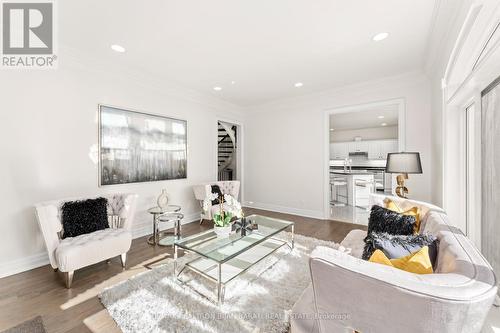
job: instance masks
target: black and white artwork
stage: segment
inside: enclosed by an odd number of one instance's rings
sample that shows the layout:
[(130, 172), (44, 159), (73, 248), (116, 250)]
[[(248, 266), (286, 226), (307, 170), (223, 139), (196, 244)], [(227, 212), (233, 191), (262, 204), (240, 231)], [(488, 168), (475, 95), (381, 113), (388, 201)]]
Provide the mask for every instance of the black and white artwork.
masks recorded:
[(100, 167), (100, 185), (107, 185), (156, 181), (187, 178), (187, 121), (121, 109), (102, 105), (99, 108), (100, 137), (99, 141)]

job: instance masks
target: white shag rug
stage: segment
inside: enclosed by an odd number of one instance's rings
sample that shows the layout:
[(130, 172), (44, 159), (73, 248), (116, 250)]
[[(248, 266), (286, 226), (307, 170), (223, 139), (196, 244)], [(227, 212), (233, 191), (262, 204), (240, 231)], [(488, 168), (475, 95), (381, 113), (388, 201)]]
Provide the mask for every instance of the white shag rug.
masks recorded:
[[(187, 286), (180, 285), (173, 277), (173, 259), (166, 259), (165, 264), (143, 273), (103, 291), (99, 296), (102, 303), (123, 332), (173, 332), (206, 333), (287, 332), (289, 327), (288, 314), (304, 290), (311, 283), (308, 262), (310, 253), (319, 245), (338, 248), (338, 244), (300, 235), (295, 235), (295, 246), (292, 252), (289, 247), (284, 246), (226, 285), (224, 303), (219, 307)], [(214, 293), (215, 284), (201, 277), (191, 280), (190, 285), (205, 294)], [(180, 263), (192, 258), (189, 254), (179, 259)], [(282, 238), (290, 238), (290, 233), (282, 233)]]

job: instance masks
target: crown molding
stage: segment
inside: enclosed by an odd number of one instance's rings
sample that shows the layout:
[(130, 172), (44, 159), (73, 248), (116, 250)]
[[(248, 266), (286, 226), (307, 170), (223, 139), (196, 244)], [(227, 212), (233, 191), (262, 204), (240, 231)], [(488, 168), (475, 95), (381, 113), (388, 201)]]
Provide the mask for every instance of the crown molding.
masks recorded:
[(187, 87), (170, 79), (162, 77), (156, 74), (143, 71), (137, 68), (123, 66), (97, 58), (93, 55), (89, 54), (84, 54), (72, 48), (63, 45), (59, 45), (59, 66), (58, 70), (70, 69), (74, 69), (98, 75), (105, 75), (139, 84), (159, 94), (202, 105), (215, 110), (223, 110), (232, 114), (238, 117), (242, 116), (242, 107), (211, 95), (207, 93), (201, 92)]
[(434, 35), (435, 37), (438, 29), (437, 24), (439, 15), (442, 11), (443, 1), (445, 0), (435, 0), (435, 2), (431, 22), (431, 27), (429, 31), (427, 40), (426, 47), (424, 54), (425, 55), (424, 60), (424, 68), (425, 72), (429, 72), (426, 70), (433, 65), (430, 64), (434, 64), (435, 60), (435, 53), (433, 52), (434, 48)]
[[(318, 109), (342, 107), (344, 105), (325, 105), (325, 99), (333, 99), (334, 97), (355, 91), (361, 92), (376, 89), (382, 86), (393, 85), (403, 86), (421, 83), (428, 82), (428, 79), (424, 72), (417, 70), (386, 77), (356, 83), (311, 93), (309, 94), (282, 99), (255, 106), (246, 107), (245, 110), (250, 113), (256, 113), (268, 111), (269, 109), (280, 110), (278, 109), (300, 108), (306, 106), (317, 105)], [(395, 99), (402, 96), (394, 96)]]
[(481, 66), (488, 62), (492, 55), (498, 56), (497, 51), (500, 46), (500, 4), (486, 1), (477, 1), (470, 8), (466, 19), (463, 24), (448, 61), (446, 69), (443, 78), (445, 96), (445, 101), (449, 103), (468, 89), (482, 89), (491, 82), (482, 82), (479, 77), (493, 81), (496, 77), (497, 73), (493, 72), (488, 75), (484, 75), (477, 76), (476, 74), (481, 72)]
[(431, 29), (429, 35), (424, 65), (424, 71), (430, 77), (437, 77), (442, 78), (446, 67), (446, 63), (452, 51), (455, 40), (474, 0), (437, 0), (435, 4)]

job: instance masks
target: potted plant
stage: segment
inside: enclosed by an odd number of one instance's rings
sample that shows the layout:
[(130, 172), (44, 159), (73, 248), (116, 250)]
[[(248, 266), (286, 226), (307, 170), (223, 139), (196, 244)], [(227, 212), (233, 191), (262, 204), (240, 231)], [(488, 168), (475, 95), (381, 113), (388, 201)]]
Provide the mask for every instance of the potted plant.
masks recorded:
[(219, 196), (215, 193), (213, 193), (204, 200), (203, 207), (206, 212), (210, 207), (210, 203), (214, 200), (218, 198), (219, 202), (218, 207), (219, 207), (218, 211), (213, 214), (214, 227), (214, 231), (218, 237), (227, 237), (231, 234), (232, 226), (231, 222), (234, 217), (242, 217), (242, 211), (240, 203), (235, 199), (231, 196), (227, 194)]

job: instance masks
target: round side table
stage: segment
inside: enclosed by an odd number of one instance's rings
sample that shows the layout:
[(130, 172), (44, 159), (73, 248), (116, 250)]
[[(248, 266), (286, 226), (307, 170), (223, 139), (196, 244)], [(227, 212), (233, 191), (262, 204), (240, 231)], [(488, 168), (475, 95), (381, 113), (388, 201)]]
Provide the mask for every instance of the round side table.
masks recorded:
[(158, 216), (158, 223), (174, 223), (174, 231), (164, 231), (159, 233), (159, 237), (158, 246), (173, 246), (174, 242), (181, 238), (181, 222), (184, 217), (182, 213), (177, 212), (175, 213), (168, 213)]
[(162, 215), (168, 213), (176, 213), (180, 211), (181, 207), (177, 205), (169, 205), (163, 208), (159, 207), (153, 207), (149, 209), (148, 208), (148, 213), (150, 213), (153, 217), (153, 233), (147, 240), (148, 244), (153, 245), (158, 245), (159, 239), (160, 234), (158, 228), (158, 218)]

